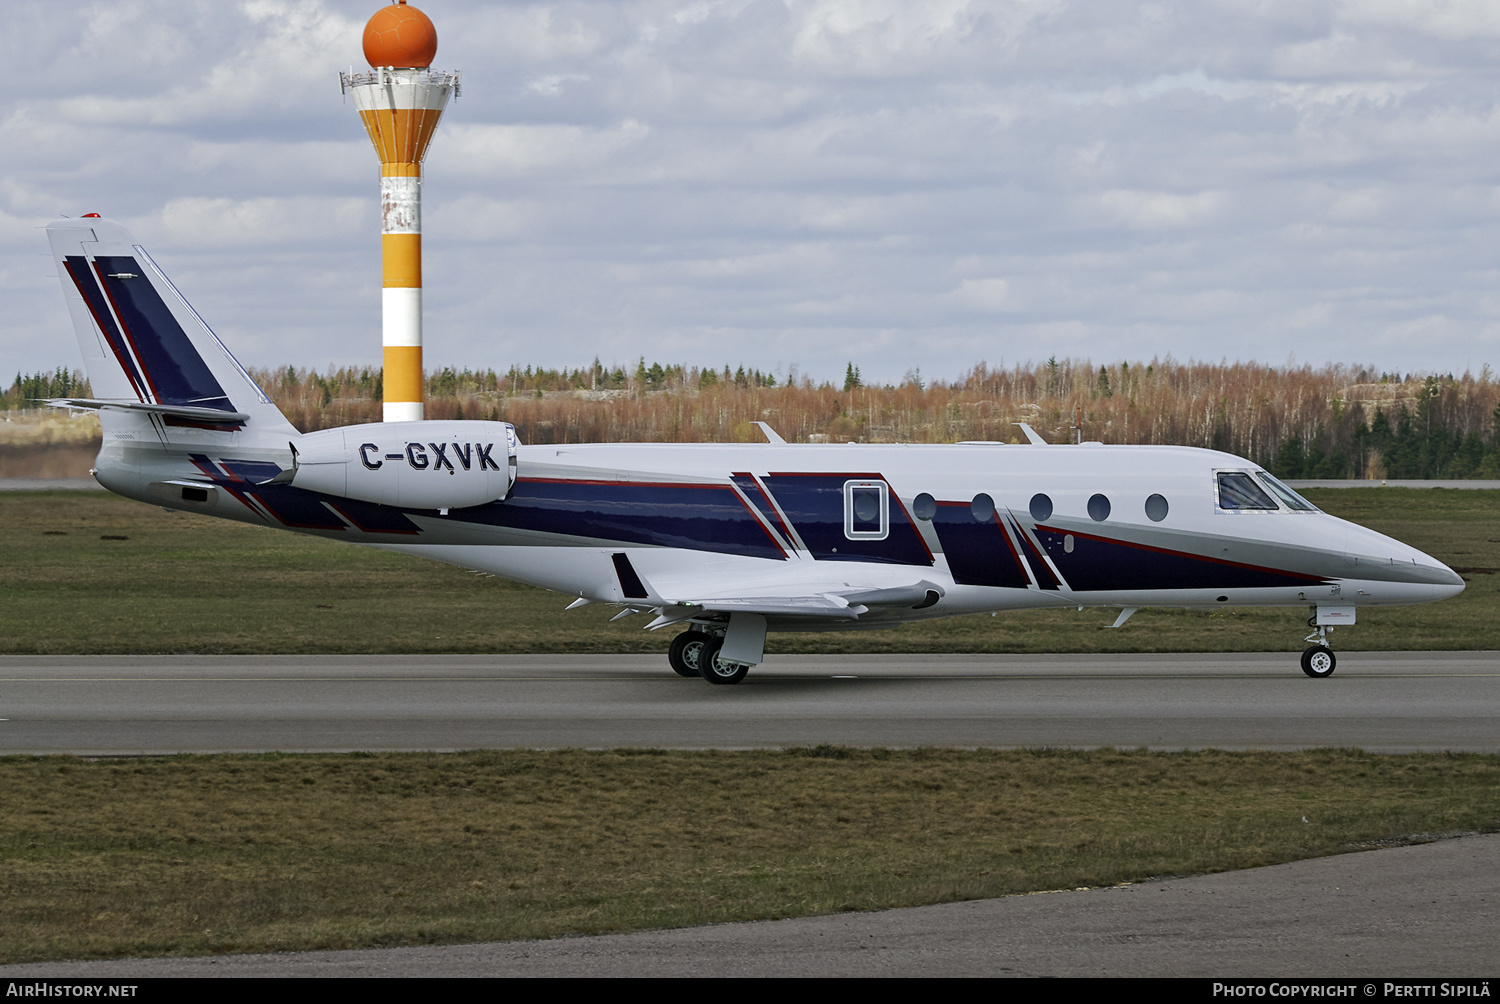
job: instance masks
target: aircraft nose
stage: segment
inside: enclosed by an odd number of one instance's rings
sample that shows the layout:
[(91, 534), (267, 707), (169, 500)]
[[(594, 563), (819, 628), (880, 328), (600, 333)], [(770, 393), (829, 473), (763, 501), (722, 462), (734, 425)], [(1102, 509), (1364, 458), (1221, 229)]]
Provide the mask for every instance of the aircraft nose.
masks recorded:
[(1466, 586), (1463, 578), (1441, 561), (1411, 546), (1367, 528), (1350, 526), (1345, 541), (1345, 564), (1354, 570), (1354, 577), (1367, 577), (1389, 583), (1402, 595), (1409, 597), (1405, 602), (1427, 602), (1449, 598), (1462, 592)]
[(1408, 583), (1429, 585), (1432, 600), (1446, 599), (1462, 592), (1466, 584), (1463, 578), (1451, 568), (1431, 556), (1413, 549), (1409, 556), (1399, 555), (1391, 559), (1392, 567), (1402, 571), (1398, 578)]
[(1445, 599), (1461, 593), (1465, 587), (1465, 581), (1459, 574), (1445, 564), (1429, 558), (1433, 566), (1431, 570), (1438, 580), (1434, 587), (1436, 598)]

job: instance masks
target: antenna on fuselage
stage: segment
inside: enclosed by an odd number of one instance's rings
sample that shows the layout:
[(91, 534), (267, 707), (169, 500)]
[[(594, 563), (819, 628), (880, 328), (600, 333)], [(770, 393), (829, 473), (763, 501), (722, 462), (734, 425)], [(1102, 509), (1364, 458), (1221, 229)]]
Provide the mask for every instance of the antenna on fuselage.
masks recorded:
[(1039, 435), (1028, 423), (1022, 422), (1013, 423), (1021, 429), (1027, 440), (1030, 445), (1049, 445), (1046, 440)]

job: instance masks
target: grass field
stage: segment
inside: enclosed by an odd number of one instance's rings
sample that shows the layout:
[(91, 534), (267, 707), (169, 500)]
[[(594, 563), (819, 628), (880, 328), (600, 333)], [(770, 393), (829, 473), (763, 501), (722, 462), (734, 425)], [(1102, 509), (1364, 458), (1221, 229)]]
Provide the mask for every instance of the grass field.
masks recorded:
[[(0, 493), (0, 652), (29, 654), (164, 653), (664, 652), (673, 632), (643, 632), (643, 616), (609, 624), (616, 609), (598, 605), (563, 614), (569, 598), (415, 558), (143, 505), (99, 492)], [(882, 631), (770, 635), (768, 652), (1020, 652), (1295, 651), (1303, 648), (1305, 609), (1216, 611), (1144, 610), (1121, 630), (1112, 630), (1113, 610), (1067, 610), (970, 616)], [(1439, 604), (1360, 611), (1358, 626), (1336, 632), (1335, 648), (1349, 650), (1500, 649), (1500, 491), (1360, 488), (1308, 492), (1322, 507), (1419, 547), (1460, 571), (1469, 583), (1463, 595)]]
[[(1374, 756), (1346, 749), (1291, 753), (816, 749), (776, 752), (490, 751), (453, 754), (235, 755), (86, 760), (68, 757), (0, 757), (0, 961), (457, 942), (647, 928), (912, 905), (1247, 867), (1500, 825), (1500, 756)], [(145, 506), (100, 493), (0, 493), (0, 651), (9, 653), (664, 652), (669, 633), (647, 633), (598, 606), (563, 614), (567, 598), (417, 559)], [(1495, 570), (1500, 567), (1500, 492), (1345, 488), (1308, 494), (1327, 509), (1412, 543), (1462, 571), (1470, 586), (1460, 597), (1434, 605), (1367, 612), (1335, 639), (1341, 649), (1500, 649)], [(1306, 631), (1301, 610), (1211, 612), (1144, 611), (1116, 632), (1111, 611), (1064, 611), (972, 617), (876, 632), (771, 636), (771, 652), (1297, 650)]]
[(895, 907), (1248, 867), (1500, 825), (1500, 757), (1473, 755), (1376, 756), (1338, 749), (1300, 753), (861, 750), (823, 747), (779, 752), (503, 751), (437, 754), (194, 756), (140, 759), (0, 758), (0, 962), (66, 958), (281, 950), (456, 942), (649, 928)]

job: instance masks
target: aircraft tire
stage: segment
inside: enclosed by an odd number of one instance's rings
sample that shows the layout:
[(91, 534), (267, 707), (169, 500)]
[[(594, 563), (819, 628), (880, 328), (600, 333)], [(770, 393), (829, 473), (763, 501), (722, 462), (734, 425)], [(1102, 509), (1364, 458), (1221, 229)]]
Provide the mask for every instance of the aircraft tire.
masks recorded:
[(718, 655), (723, 643), (722, 639), (714, 638), (705, 645), (699, 659), (702, 677), (709, 683), (719, 685), (737, 684), (745, 677), (750, 667), (744, 664), (720, 661)]
[(1326, 678), (1332, 674), (1336, 666), (1336, 658), (1331, 649), (1321, 645), (1315, 645), (1306, 649), (1301, 655), (1301, 666), (1304, 673), (1313, 678)]
[(702, 632), (690, 630), (678, 635), (671, 644), (668, 655), (669, 663), (677, 675), (688, 678), (703, 678), (699, 667), (703, 649), (706, 643), (712, 640), (712, 636)]

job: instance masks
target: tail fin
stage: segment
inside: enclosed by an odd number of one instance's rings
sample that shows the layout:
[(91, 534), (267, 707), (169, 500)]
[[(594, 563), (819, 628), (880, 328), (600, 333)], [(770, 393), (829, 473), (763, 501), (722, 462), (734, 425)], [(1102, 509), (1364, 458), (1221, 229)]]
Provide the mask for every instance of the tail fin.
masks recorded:
[(58, 220), (47, 226), (49, 240), (95, 398), (78, 404), (157, 412), (181, 421), (206, 422), (261, 432), (296, 435), (295, 430), (145, 251), (123, 226), (97, 216)]

